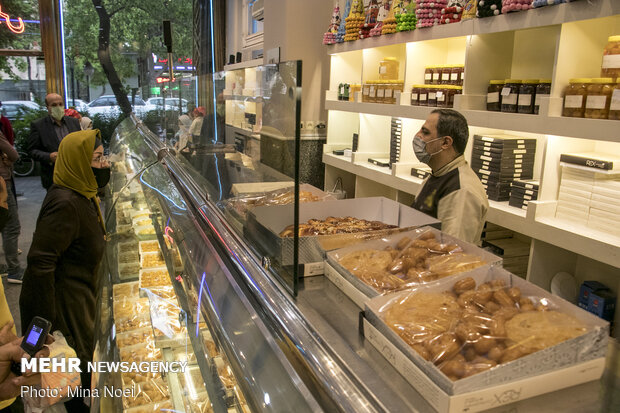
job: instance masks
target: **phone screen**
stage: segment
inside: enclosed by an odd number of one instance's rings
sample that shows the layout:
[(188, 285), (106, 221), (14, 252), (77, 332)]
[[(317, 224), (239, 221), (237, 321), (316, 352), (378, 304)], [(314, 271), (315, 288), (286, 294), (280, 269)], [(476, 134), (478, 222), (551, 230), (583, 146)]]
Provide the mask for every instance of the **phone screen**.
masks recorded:
[(32, 346), (36, 346), (43, 330), (35, 325), (32, 329), (26, 340), (26, 343)]

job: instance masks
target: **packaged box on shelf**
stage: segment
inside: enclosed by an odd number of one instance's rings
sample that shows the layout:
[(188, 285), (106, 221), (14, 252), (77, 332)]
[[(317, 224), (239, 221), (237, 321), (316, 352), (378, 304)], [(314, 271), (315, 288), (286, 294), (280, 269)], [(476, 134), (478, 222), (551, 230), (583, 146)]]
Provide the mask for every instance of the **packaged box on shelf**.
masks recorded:
[(612, 321), (615, 309), (615, 297), (612, 291), (605, 285), (597, 281), (584, 281), (580, 288), (578, 303), (579, 307), (591, 312), (608, 321)]
[(583, 152), (581, 153), (565, 153), (560, 155), (560, 162), (562, 162), (604, 170), (620, 170), (620, 158), (609, 154), (598, 153), (594, 152)]
[(540, 182), (537, 180), (527, 180), (517, 179), (512, 182), (514, 187), (520, 187), (529, 190), (533, 190), (538, 191), (539, 189)]
[(536, 146), (536, 139), (528, 138), (523, 138), (504, 135), (474, 135), (474, 143), (487, 144), (494, 146), (509, 147), (521, 145), (531, 145)]
[(572, 205), (578, 205), (582, 208), (589, 208), (590, 197), (573, 195), (574, 192), (570, 192), (565, 190), (566, 189), (561, 188), (558, 194), (558, 200), (562, 203), (567, 207), (572, 207)]
[(505, 239), (501, 239), (485, 241), (483, 242), (482, 246), (497, 255), (503, 258), (523, 256), (529, 255), (530, 249), (530, 243), (514, 238), (509, 238)]
[(593, 199), (590, 200), (589, 203), (591, 210), (594, 209), (600, 211), (604, 211), (607, 213), (616, 214), (620, 214), (620, 205), (607, 201), (600, 197), (593, 195)]
[[(428, 225), (439, 226), (439, 221), (414, 209), (389, 199), (380, 197), (371, 197), (301, 204), (299, 208), (299, 220), (301, 224), (311, 219), (323, 220), (329, 217), (347, 217), (354, 214), (355, 218), (381, 222), (390, 225), (394, 225), (398, 228), (374, 231), (315, 236), (303, 236), (299, 238), (299, 263), (305, 264), (322, 262), (327, 251), (358, 243), (370, 239), (374, 239), (390, 235), (404, 230)], [(248, 215), (247, 225), (244, 229), (245, 235), (259, 245), (263, 246), (271, 256), (275, 257), (282, 265), (293, 265), (293, 237), (280, 237), (280, 233), (289, 225), (293, 215), (293, 205), (260, 207), (254, 208)], [(286, 216), (290, 219), (287, 223)]]
[[(425, 286), (414, 292), (408, 291), (374, 298), (366, 303), (365, 316), (363, 324), (365, 337), (414, 387), (433, 407), (441, 412), (466, 411), (479, 411), (524, 399), (577, 384), (599, 379), (604, 369), (609, 329), (609, 323), (498, 267), (485, 268), (481, 267), (468, 273)], [(547, 322), (555, 326), (553, 319), (563, 319), (575, 325), (574, 334), (564, 334), (565, 329), (556, 328), (554, 334), (559, 334), (558, 338), (546, 344), (535, 342), (530, 344), (529, 354), (515, 359), (509, 358), (503, 363), (484, 371), (453, 381), (434, 364), (426, 360), (384, 322), (384, 314), (392, 303), (404, 303), (412, 299), (412, 295), (421, 292), (433, 296), (451, 290), (455, 283), (468, 277), (473, 278), (477, 285), (496, 280), (502, 280), (506, 287), (519, 288), (522, 297), (534, 298), (558, 311), (548, 312), (531, 311), (519, 313), (513, 317), (540, 319), (546, 319), (544, 313), (549, 314)], [(515, 335), (513, 341), (522, 334), (528, 334), (533, 324), (519, 322), (517, 326), (525, 330), (511, 330)], [(550, 337), (549, 329), (543, 328), (533, 336)], [(398, 323), (394, 316), (392, 323)], [(518, 342), (523, 347), (526, 342)]]
[(620, 186), (617, 190), (615, 189), (611, 189), (607, 187), (598, 185), (596, 182), (592, 189), (592, 194), (593, 198), (598, 197), (604, 198), (604, 202), (610, 202), (615, 204), (620, 205)]
[[(328, 252), (325, 267), (325, 275), (329, 279), (361, 308), (367, 300), (380, 294), (403, 288), (407, 285), (416, 286), (420, 282), (432, 282), (437, 279), (448, 277), (465, 272), (482, 265), (501, 265), (501, 258), (472, 244), (459, 240), (432, 227), (423, 227), (418, 229), (397, 234)], [(428, 254), (437, 256), (424, 261), (431, 266), (412, 274), (407, 282), (390, 273), (387, 267), (393, 264), (404, 268), (407, 257), (403, 258), (398, 263), (398, 258), (392, 258), (393, 253), (386, 250), (399, 251), (401, 256), (410, 246), (417, 249), (411, 253), (416, 255), (426, 248), (425, 239), (434, 239), (439, 245), (451, 246), (453, 252), (462, 251), (461, 259), (458, 254), (446, 252), (445, 255)], [(359, 261), (369, 268), (360, 268), (357, 275), (347, 267)], [(418, 281), (413, 278), (416, 273), (422, 280)], [(367, 277), (365, 282), (361, 277)]]
[(585, 202), (582, 200), (574, 200), (570, 199), (564, 200), (564, 198), (560, 198), (558, 201), (557, 208), (561, 210), (566, 213), (572, 213), (579, 216), (583, 215), (588, 216), (590, 207), (588, 202), (584, 205), (579, 203)]

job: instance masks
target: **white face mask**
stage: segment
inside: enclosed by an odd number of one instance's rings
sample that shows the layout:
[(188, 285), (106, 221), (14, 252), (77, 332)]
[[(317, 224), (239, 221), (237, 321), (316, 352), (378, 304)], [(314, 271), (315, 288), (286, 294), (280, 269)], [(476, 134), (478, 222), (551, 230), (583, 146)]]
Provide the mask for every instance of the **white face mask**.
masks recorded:
[(426, 142), (416, 135), (413, 140), (413, 146), (414, 152), (419, 161), (423, 163), (428, 164), (433, 156), (441, 152), (443, 148), (436, 152), (429, 154), (426, 150), (426, 144), (430, 143), (443, 138), (441, 137), (436, 138), (427, 142)]

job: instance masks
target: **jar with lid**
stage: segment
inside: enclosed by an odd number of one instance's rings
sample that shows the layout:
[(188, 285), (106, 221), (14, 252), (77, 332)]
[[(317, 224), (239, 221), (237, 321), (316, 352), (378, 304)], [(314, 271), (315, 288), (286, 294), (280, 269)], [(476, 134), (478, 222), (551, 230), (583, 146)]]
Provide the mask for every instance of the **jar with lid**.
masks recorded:
[(420, 89), (418, 102), (419, 106), (428, 106), (428, 97), (429, 89), (434, 85), (425, 85), (422, 87), (421, 85)]
[(457, 95), (461, 95), (462, 93), (462, 86), (453, 86), (452, 89), (453, 89), (453, 93), (450, 94), (449, 97), (448, 107), (452, 108), (454, 105), (455, 96)]
[(616, 35), (608, 37), (608, 42), (603, 52), (603, 58), (601, 72), (601, 77), (620, 78), (620, 35)]
[(424, 84), (430, 84), (432, 83), (433, 75), (435, 67), (433, 66), (429, 66), (425, 68), (424, 77)]
[(347, 82), (343, 86), (343, 93), (342, 100), (347, 101), (349, 100), (350, 86)]
[(342, 100), (343, 98), (343, 91), (344, 93), (343, 87), (343, 83), (339, 83), (338, 88), (338, 94), (337, 96), (338, 100)]
[(412, 86), (411, 95), (411, 105), (414, 106), (418, 106), (419, 104), (419, 99), (420, 91), (423, 86), (424, 85), (414, 85)]
[(610, 108), (608, 116), (608, 119), (615, 120), (620, 120), (620, 78), (617, 78), (612, 93), (610, 101)]
[(376, 103), (377, 93), (377, 87), (378, 81), (368, 81), (369, 87), (368, 103)]
[(428, 91), (428, 97), (427, 106), (432, 107), (436, 107), (437, 105), (437, 92), (440, 86), (438, 85), (430, 85)]
[(533, 114), (534, 110), (535, 96), (536, 86), (539, 82), (538, 79), (528, 79), (523, 81), (519, 88), (519, 93), (517, 107), (517, 112), (524, 114)]
[(370, 85), (368, 81), (363, 84), (362, 93), (362, 102), (366, 103), (367, 102), (368, 102), (369, 97), (369, 93)]
[(433, 71), (431, 84), (435, 85), (440, 83), (442, 70), (442, 66), (440, 65), (438, 65), (433, 67)]
[(387, 80), (382, 80), (384, 81), (378, 81), (376, 87), (377, 93), (376, 91), (376, 96), (375, 103), (386, 103), (385, 100), (385, 92), (387, 88)]
[(562, 116), (571, 117), (584, 117), (586, 98), (587, 93), (586, 88), (590, 82), (590, 78), (574, 78), (569, 80), (569, 84), (564, 91), (564, 99)]
[(534, 114), (539, 114), (539, 109), (541, 98), (545, 98), (550, 96), (551, 84), (551, 79), (539, 79), (539, 82), (536, 87), (535, 97), (534, 110)]
[(442, 85), (437, 88), (436, 94), (437, 102), (436, 106), (442, 108), (447, 108), (448, 106), (450, 92), (452, 91), (452, 85)]
[(452, 66), (450, 74), (450, 84), (455, 85), (462, 85), (463, 79), (462, 80), (462, 75), (464, 72), (464, 65), (454, 65), (456, 66)]
[(586, 88), (587, 95), (584, 116), (586, 118), (603, 119), (607, 119), (610, 105), (611, 97), (614, 87), (612, 78), (593, 78), (590, 83)]
[(385, 86), (384, 97), (384, 103), (388, 104), (392, 104), (395, 103), (394, 94), (394, 80), (388, 80), (384, 81)]
[(490, 80), (487, 93), (487, 102), (486, 106), (488, 111), (501, 111), (501, 92), (503, 88), (504, 84), (504, 80)]
[(399, 67), (399, 61), (394, 57), (385, 57), (379, 64), (379, 80), (393, 80), (398, 79)]
[(450, 65), (444, 65), (442, 69), (440, 84), (445, 85), (450, 84), (451, 80), (452, 66)]
[(356, 93), (361, 91), (361, 85), (359, 84), (352, 84), (350, 85), (349, 96), (349, 101), (355, 101), (356, 97), (355, 95)]
[(506, 79), (503, 87), (501, 93), (502, 98), (501, 105), (501, 112), (513, 113), (517, 113), (517, 105), (518, 101), (519, 89), (521, 85), (522, 81), (517, 79)]

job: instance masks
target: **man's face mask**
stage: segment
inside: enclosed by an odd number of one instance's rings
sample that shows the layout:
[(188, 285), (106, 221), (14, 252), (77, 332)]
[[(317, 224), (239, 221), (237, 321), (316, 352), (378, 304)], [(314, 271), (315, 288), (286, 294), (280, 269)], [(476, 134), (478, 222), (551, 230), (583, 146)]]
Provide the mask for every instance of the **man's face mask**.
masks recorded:
[(436, 152), (429, 154), (426, 150), (426, 144), (430, 143), (443, 138), (441, 137), (436, 138), (427, 142), (426, 142), (416, 135), (413, 140), (413, 146), (414, 152), (419, 161), (423, 163), (428, 164), (433, 156), (441, 152), (443, 148)]
[(64, 116), (64, 108), (60, 106), (53, 106), (51, 109), (51, 114), (54, 119), (58, 121), (60, 121)]

